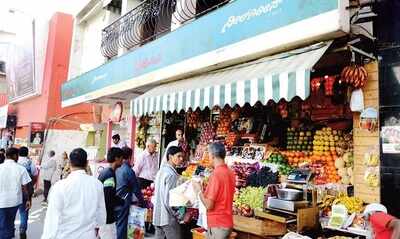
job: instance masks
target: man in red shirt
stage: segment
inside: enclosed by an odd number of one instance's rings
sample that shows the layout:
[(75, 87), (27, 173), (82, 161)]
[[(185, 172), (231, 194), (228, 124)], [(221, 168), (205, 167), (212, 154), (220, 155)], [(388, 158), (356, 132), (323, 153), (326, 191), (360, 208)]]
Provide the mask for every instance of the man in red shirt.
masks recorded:
[(233, 227), (233, 215), (232, 210), (233, 198), (235, 190), (235, 176), (233, 171), (229, 169), (224, 160), (226, 153), (224, 145), (220, 143), (213, 143), (208, 146), (209, 157), (212, 161), (214, 170), (209, 179), (208, 185), (204, 193), (200, 183), (193, 182), (194, 189), (199, 195), (199, 197), (207, 209), (207, 222), (208, 228), (207, 239), (228, 239)]
[(388, 214), (387, 213), (387, 208), (380, 204), (374, 203), (367, 206), (364, 212), (364, 216), (368, 219), (373, 230), (373, 238), (378, 239), (400, 239), (400, 220)]

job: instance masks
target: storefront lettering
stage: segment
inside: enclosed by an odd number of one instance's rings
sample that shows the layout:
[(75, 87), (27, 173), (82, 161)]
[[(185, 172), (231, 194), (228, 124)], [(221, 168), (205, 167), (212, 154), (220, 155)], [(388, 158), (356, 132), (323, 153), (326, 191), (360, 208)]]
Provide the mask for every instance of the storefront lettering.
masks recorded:
[(94, 77), (92, 81), (91, 80), (91, 84), (95, 84), (97, 81), (105, 79), (107, 77), (107, 73), (100, 75)]
[(161, 55), (157, 55), (149, 58), (144, 59), (140, 61), (135, 64), (135, 70), (139, 71), (144, 69), (152, 65), (155, 65), (161, 62), (162, 59)]
[(245, 13), (241, 15), (237, 16), (230, 16), (226, 23), (224, 25), (221, 30), (222, 35), (223, 34), (229, 29), (235, 25), (251, 20), (252, 18), (259, 17), (259, 16), (271, 13), (275, 9), (279, 8), (283, 1), (284, 0), (273, 0), (273, 1), (267, 4), (257, 7), (259, 8), (254, 8), (249, 10)]

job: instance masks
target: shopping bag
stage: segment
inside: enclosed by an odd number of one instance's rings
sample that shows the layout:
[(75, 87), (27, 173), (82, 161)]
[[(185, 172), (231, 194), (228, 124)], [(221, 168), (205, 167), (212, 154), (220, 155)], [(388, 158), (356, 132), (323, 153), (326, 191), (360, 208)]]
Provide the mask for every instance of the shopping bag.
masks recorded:
[(131, 206), (130, 209), (128, 219), (128, 234), (127, 238), (130, 239), (144, 239), (145, 229), (145, 220), (147, 215), (147, 211), (145, 208), (141, 208), (136, 206)]
[(196, 193), (194, 191), (191, 181), (187, 181), (175, 188), (170, 190), (169, 195), (169, 206), (172, 207), (184, 207), (195, 203), (197, 199)]
[(350, 103), (350, 108), (352, 112), (361, 112), (364, 108), (364, 100), (363, 93), (361, 89), (357, 89), (352, 92)]
[(209, 228), (208, 227), (207, 222), (207, 210), (205, 206), (201, 200), (199, 196), (198, 198), (198, 202), (199, 214), (198, 218), (197, 225), (205, 229)]

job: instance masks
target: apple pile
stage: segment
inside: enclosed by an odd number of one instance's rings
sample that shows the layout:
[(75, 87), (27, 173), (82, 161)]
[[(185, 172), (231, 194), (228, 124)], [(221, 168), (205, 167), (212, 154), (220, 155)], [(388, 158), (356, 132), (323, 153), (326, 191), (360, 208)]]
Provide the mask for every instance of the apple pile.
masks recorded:
[(206, 122), (205, 124), (204, 122), (201, 128), (200, 144), (206, 144), (213, 140), (215, 136), (215, 133), (212, 124), (210, 122)]

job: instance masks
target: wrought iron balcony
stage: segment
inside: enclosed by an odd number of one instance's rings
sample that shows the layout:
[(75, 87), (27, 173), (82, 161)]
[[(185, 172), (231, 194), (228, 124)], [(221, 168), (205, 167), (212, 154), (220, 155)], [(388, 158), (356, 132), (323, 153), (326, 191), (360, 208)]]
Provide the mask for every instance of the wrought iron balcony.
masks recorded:
[(129, 12), (102, 30), (102, 37), (101, 50), (104, 57), (111, 58), (118, 55), (118, 48), (133, 49), (153, 40), (160, 36), (169, 32), (179, 27), (189, 21), (207, 13), (227, 3), (232, 0), (146, 0)]

